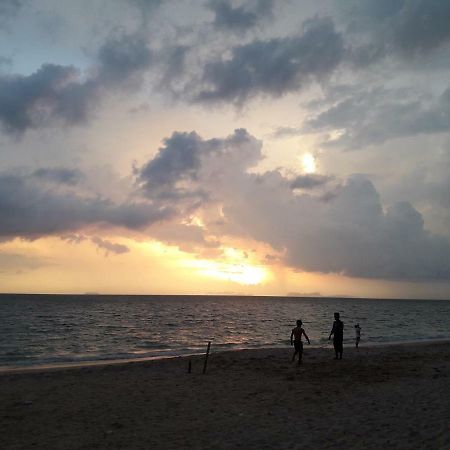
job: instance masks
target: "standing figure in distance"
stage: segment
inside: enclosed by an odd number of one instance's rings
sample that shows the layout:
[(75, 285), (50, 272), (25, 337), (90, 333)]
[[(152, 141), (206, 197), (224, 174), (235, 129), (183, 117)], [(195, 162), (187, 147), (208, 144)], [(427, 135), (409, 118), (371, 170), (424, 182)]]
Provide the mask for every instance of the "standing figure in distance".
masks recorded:
[(332, 329), (329, 336), (329, 341), (333, 334), (333, 344), (335, 352), (335, 359), (342, 359), (343, 347), (343, 333), (344, 325), (340, 318), (340, 313), (334, 313), (334, 317), (335, 321), (334, 321)]
[(303, 349), (302, 335), (304, 335), (309, 345), (310, 341), (303, 328), (302, 327), (302, 321), (297, 319), (297, 327), (293, 328), (291, 334), (290, 339), (291, 347), (293, 344), (295, 350), (292, 359), (293, 362), (298, 352), (299, 356), (299, 360), (298, 364), (300, 365), (302, 361)]
[(355, 327), (355, 346), (358, 350), (359, 343), (361, 338), (361, 328), (359, 324), (356, 324)]

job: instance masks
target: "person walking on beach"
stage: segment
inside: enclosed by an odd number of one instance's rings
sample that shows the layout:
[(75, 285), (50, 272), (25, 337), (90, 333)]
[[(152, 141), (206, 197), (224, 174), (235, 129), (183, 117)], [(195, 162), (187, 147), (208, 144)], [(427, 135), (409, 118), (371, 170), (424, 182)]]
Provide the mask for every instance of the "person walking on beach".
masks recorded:
[(297, 319), (297, 327), (293, 328), (291, 333), (290, 340), (291, 346), (293, 345), (295, 350), (292, 359), (293, 362), (297, 354), (299, 354), (299, 359), (298, 364), (300, 365), (302, 361), (303, 349), (302, 335), (304, 335), (309, 345), (310, 341), (305, 331), (302, 327), (302, 321)]
[(355, 327), (355, 346), (357, 350), (358, 348), (361, 337), (361, 328), (359, 324), (356, 324)]
[(333, 344), (335, 352), (335, 359), (342, 359), (343, 347), (343, 333), (344, 325), (340, 318), (340, 314), (336, 312), (334, 316), (335, 321), (334, 321), (332, 329), (329, 336), (329, 341), (333, 334)]

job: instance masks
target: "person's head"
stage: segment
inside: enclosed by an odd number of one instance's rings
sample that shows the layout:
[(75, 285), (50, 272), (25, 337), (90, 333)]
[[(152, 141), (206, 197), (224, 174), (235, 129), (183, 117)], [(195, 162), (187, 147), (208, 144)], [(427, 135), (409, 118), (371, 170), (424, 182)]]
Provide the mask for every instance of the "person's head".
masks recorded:
[(357, 324), (356, 323), (355, 328), (360, 328), (360, 326), (361, 325)]
[(340, 314), (337, 312), (335, 312), (334, 315), (334, 319), (337, 320), (340, 318)]
[(302, 321), (300, 320), (297, 320), (296, 322), (298, 327), (299, 325), (299, 328), (302, 324)]

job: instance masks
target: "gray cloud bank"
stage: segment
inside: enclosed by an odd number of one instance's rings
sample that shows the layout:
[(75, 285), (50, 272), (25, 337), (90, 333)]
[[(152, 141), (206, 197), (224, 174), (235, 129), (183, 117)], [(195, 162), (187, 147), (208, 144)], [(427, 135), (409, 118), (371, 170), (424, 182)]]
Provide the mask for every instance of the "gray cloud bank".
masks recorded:
[(326, 145), (343, 147), (348, 149), (362, 147), (373, 144), (380, 144), (389, 139), (407, 137), (424, 134), (450, 133), (450, 89), (445, 90), (437, 99), (427, 100), (419, 97), (416, 92), (412, 93), (406, 90), (377, 88), (347, 96), (315, 116), (308, 118), (301, 131), (328, 131), (336, 129), (340, 131), (339, 137), (327, 142)]
[[(450, 5), (444, 0), (398, 0), (374, 2), (367, 0), (347, 0), (335, 5), (335, 18), (315, 16), (304, 21), (301, 30), (274, 37), (268, 31), (265, 38), (252, 37), (237, 45), (234, 39), (222, 39), (221, 45), (194, 45), (187, 39), (182, 40), (174, 25), (172, 38), (161, 41), (151, 48), (151, 33), (140, 28), (134, 32), (120, 33), (116, 30), (99, 48), (92, 66), (88, 72), (82, 73), (74, 67), (54, 64), (44, 64), (32, 74), (0, 75), (0, 122), (6, 132), (21, 133), (30, 128), (39, 128), (55, 121), (71, 125), (85, 122), (101, 98), (113, 90), (129, 88), (138, 91), (140, 78), (149, 74), (157, 81), (155, 89), (167, 88), (166, 94), (188, 102), (241, 104), (250, 99), (260, 96), (276, 97), (299, 91), (314, 82), (324, 83), (339, 70), (346, 71), (365, 68), (387, 58), (401, 59), (401, 55), (407, 55), (409, 61), (427, 55), (449, 42)], [(213, 26), (200, 32), (194, 26), (192, 33), (214, 33), (215, 29), (249, 31), (262, 20), (271, 16), (275, 7), (274, 0), (248, 0), (237, 4), (219, 0), (209, 0), (204, 6), (213, 12)], [(156, 11), (161, 1), (129, 0), (128, 4), (137, 6), (144, 11)], [(5, 11), (17, 11), (22, 2), (10, 0), (5, 3)]]
[[(350, 276), (402, 280), (431, 280), (450, 279), (450, 243), (446, 238), (432, 234), (425, 229), (422, 215), (408, 202), (398, 202), (384, 210), (374, 185), (365, 177), (355, 176), (340, 184), (327, 187), (330, 177), (304, 175), (290, 180), (276, 171), (256, 175), (247, 172), (261, 157), (261, 143), (244, 130), (237, 130), (235, 134), (223, 139), (202, 140), (196, 133), (176, 134), (167, 140), (156, 156), (141, 169), (139, 179), (148, 196), (156, 191), (159, 196), (190, 204), (190, 212), (211, 203), (220, 205), (224, 215), (219, 222), (216, 216), (206, 223), (206, 232), (215, 235), (237, 235), (249, 237), (264, 242), (285, 253), (285, 262), (299, 269), (310, 271), (343, 273)], [(183, 192), (197, 193), (201, 190), (207, 200), (203, 203), (193, 196), (180, 195), (179, 184), (183, 185)], [(316, 195), (310, 191), (320, 187), (325, 195)]]
[(0, 74), (0, 123), (6, 132), (20, 134), (31, 128), (39, 128), (50, 124), (55, 121), (70, 125), (79, 124), (85, 122), (91, 109), (97, 104), (102, 95), (111, 90), (126, 88), (129, 84), (134, 82), (151, 63), (151, 53), (146, 44), (139, 35), (123, 35), (112, 37), (105, 42), (98, 52), (96, 66), (87, 77), (74, 67), (51, 64), (44, 64), (36, 71), (29, 75), (18, 75)]
[[(214, 250), (224, 235), (249, 238), (269, 244), (283, 255), (284, 262), (297, 269), (309, 271), (341, 273), (349, 276), (399, 280), (450, 280), (450, 243), (446, 238), (427, 232), (421, 215), (409, 202), (397, 202), (385, 210), (373, 183), (360, 175), (342, 181), (321, 174), (287, 177), (276, 170), (258, 174), (249, 172), (262, 158), (262, 143), (242, 128), (225, 138), (204, 139), (196, 133), (175, 133), (165, 140), (156, 155), (141, 167), (135, 169), (136, 187), (144, 199), (117, 204), (107, 199), (79, 193), (79, 180), (73, 184), (70, 169), (42, 169), (28, 174), (0, 173), (0, 238), (21, 237), (31, 239), (46, 235), (64, 235), (93, 226), (125, 228), (153, 233), (149, 225), (168, 223), (154, 232), (162, 239), (191, 250), (195, 247)], [(93, 242), (106, 252), (125, 253), (128, 249), (100, 237)], [(193, 214), (200, 214), (204, 226), (181, 225)]]
[(88, 196), (82, 195), (71, 189), (61, 189), (57, 186), (51, 187), (38, 178), (25, 174), (2, 172), (0, 176), (0, 237), (6, 238), (21, 237), (29, 239), (34, 239), (45, 235), (62, 234), (91, 225), (115, 226), (138, 230), (158, 221), (164, 220), (172, 216), (174, 212), (171, 208), (157, 205), (147, 202), (131, 202), (120, 204), (116, 204), (106, 199), (99, 198), (94, 195)]
[(201, 79), (201, 89), (194, 100), (203, 102), (216, 101), (240, 102), (258, 94), (281, 95), (291, 91), (297, 90), (309, 81), (323, 78), (330, 75), (342, 60), (344, 53), (344, 47), (341, 35), (337, 33), (331, 20), (315, 18), (304, 22), (303, 32), (295, 37), (277, 38), (265, 41), (259, 40), (244, 45), (236, 46), (230, 49), (231, 57), (210, 60), (206, 62)]

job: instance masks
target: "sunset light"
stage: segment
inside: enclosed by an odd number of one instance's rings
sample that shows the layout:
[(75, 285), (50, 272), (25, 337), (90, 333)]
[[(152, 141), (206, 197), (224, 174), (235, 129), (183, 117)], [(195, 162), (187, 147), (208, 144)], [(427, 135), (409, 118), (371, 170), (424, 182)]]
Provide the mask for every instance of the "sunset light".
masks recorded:
[(223, 263), (219, 263), (208, 261), (200, 261), (198, 264), (200, 274), (210, 277), (218, 279), (231, 281), (243, 285), (257, 285), (263, 282), (267, 275), (267, 271), (263, 268), (255, 266)]

